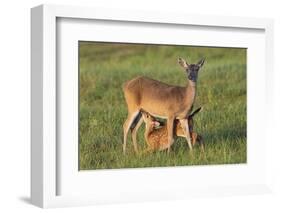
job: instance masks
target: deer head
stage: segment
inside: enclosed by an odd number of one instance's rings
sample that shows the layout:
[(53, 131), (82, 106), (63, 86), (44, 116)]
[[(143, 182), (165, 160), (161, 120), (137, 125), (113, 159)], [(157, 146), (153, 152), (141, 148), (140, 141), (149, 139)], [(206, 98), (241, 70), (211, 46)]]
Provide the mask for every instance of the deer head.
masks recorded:
[(195, 83), (197, 81), (198, 73), (201, 67), (203, 66), (205, 59), (201, 59), (197, 64), (188, 64), (184, 59), (180, 58), (178, 60), (179, 65), (186, 71), (188, 79)]
[(159, 127), (160, 125), (160, 123), (152, 116), (148, 113), (143, 111), (142, 112), (143, 118), (145, 123), (147, 126), (147, 128), (152, 129), (156, 127)]

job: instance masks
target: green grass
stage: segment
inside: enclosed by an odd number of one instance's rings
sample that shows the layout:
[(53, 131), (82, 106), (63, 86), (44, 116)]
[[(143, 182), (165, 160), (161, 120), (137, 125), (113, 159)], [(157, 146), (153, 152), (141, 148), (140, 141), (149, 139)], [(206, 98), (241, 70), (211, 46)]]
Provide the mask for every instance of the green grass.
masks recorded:
[[(79, 48), (80, 72), (80, 126), (79, 131), (80, 139), (79, 144), (80, 152), (79, 161), (81, 170), (94, 169), (128, 168), (195, 165), (223, 164), (246, 163), (247, 156), (246, 143), (246, 49), (226, 48), (214, 48), (179, 46), (139, 45), (80, 42)], [(206, 145), (205, 154), (200, 153), (199, 147), (194, 149), (193, 156), (189, 151), (185, 139), (177, 138), (170, 153), (159, 152), (143, 155), (135, 155), (133, 148), (130, 133), (127, 148), (127, 155), (122, 155), (123, 125), (127, 115), (127, 110), (122, 90), (122, 84), (126, 81), (140, 75), (147, 76), (170, 84), (182, 86), (186, 84), (186, 75), (177, 63), (178, 56), (185, 58), (191, 63), (196, 63), (202, 57), (206, 58), (204, 66), (200, 72), (197, 87), (197, 95), (194, 107), (203, 106), (203, 110), (195, 117), (195, 130), (203, 136)], [(140, 150), (146, 147), (144, 137), (144, 124), (138, 133), (138, 143)]]

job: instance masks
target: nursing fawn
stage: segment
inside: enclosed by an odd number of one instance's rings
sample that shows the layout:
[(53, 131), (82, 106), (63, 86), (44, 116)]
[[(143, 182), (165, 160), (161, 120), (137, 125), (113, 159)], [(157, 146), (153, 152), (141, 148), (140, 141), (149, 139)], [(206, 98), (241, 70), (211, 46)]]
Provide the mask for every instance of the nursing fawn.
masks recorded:
[[(168, 141), (168, 137), (167, 124), (161, 125), (155, 118), (148, 113), (146, 112), (142, 112), (142, 116), (145, 123), (145, 139), (148, 146), (148, 147), (145, 152), (161, 151), (162, 150), (168, 149), (169, 145)], [(193, 146), (197, 143), (199, 144), (202, 151), (204, 151), (204, 146), (202, 137), (195, 132), (194, 129), (194, 121), (193, 119), (194, 115), (198, 113), (201, 109), (201, 107), (200, 107), (190, 114), (187, 119), (189, 126), (189, 131), (190, 133), (192, 146)], [(175, 120), (175, 125), (174, 130), (173, 132), (174, 136), (182, 137), (186, 137), (186, 135), (178, 119)]]

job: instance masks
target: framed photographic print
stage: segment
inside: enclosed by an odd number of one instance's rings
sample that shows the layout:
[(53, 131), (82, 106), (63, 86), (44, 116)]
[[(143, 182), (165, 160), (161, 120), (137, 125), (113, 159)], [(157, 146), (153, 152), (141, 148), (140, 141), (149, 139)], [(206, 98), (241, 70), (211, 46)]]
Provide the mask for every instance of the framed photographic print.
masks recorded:
[(237, 195), (270, 192), (271, 176), (269, 155), (270, 145), (271, 118), (263, 113), (273, 104), (270, 92), (272, 85), (270, 80), (273, 76), (272, 50), (273, 46), (272, 36), (273, 24), (271, 19), (204, 16), (199, 16), (184, 14), (166, 14), (137, 11), (105, 10), (94, 8), (42, 5), (31, 10), (32, 68), (32, 130), (31, 195), (32, 203), (41, 207), (52, 207), (124, 202), (138, 202), (148, 200), (164, 200), (203, 196)]

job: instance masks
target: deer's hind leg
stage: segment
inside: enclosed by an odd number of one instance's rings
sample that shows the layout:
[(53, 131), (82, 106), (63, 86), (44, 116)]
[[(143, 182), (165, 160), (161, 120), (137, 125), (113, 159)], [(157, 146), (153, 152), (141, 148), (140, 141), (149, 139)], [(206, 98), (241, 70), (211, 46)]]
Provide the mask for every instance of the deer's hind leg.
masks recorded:
[(124, 136), (123, 141), (123, 152), (125, 155), (126, 150), (127, 136), (129, 131), (131, 127), (131, 126), (138, 115), (139, 114), (139, 110), (137, 110), (137, 111), (129, 113), (126, 120), (123, 125), (123, 132)]

